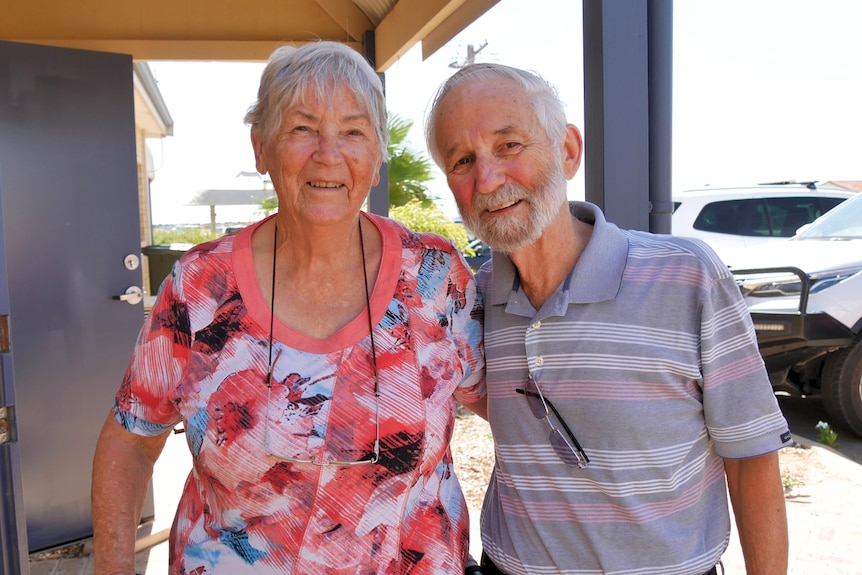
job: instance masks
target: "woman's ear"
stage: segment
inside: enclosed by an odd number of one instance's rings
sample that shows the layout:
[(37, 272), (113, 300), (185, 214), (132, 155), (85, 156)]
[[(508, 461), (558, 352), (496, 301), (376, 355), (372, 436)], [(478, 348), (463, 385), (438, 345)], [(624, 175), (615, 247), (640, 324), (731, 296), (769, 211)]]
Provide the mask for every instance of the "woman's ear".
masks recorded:
[(577, 127), (568, 123), (562, 146), (562, 164), (567, 179), (572, 179), (579, 169), (582, 157), (583, 149), (583, 142), (581, 134)]
[(253, 148), (255, 157), (255, 163), (257, 171), (262, 175), (267, 173), (266, 163), (264, 157), (264, 146), (265, 144), (256, 127), (252, 127), (250, 133)]
[(372, 180), (371, 185), (373, 187), (379, 184), (381, 177), (380, 175), (382, 166), (384, 165), (382, 159), (377, 162), (377, 168)]

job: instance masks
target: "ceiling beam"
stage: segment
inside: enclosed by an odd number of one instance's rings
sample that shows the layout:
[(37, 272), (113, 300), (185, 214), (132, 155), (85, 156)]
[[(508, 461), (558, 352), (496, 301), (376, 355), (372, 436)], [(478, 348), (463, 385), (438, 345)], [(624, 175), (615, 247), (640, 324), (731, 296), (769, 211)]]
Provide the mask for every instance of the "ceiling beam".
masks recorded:
[(400, 0), (378, 25), (375, 32), (376, 60), (378, 71), (383, 72), (394, 63), (428, 33), (436, 28), (465, 3), (466, 0)]
[[(197, 40), (151, 40), (103, 39), (86, 40), (64, 39), (8, 39), (13, 41), (87, 50), (131, 54), (136, 61), (234, 61), (265, 62), (275, 48), (284, 45), (300, 46), (308, 42), (260, 41)], [(361, 53), (362, 47), (360, 42), (343, 42)]]
[(317, 4), (346, 32), (346, 40), (361, 42), (364, 32), (374, 29), (374, 25), (365, 13), (357, 7), (353, 0), (316, 0)]

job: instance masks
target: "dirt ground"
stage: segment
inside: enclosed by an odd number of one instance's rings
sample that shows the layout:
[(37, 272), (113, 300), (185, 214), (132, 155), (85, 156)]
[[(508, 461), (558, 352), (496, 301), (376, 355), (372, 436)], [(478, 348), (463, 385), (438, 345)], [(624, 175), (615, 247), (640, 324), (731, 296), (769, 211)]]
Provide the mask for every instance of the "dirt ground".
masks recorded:
[(474, 510), (481, 509), (482, 502), (494, 463), (494, 446), (489, 424), (484, 420), (459, 406), (456, 415), (456, 421), (451, 446), (457, 476), (464, 492), (469, 509)]

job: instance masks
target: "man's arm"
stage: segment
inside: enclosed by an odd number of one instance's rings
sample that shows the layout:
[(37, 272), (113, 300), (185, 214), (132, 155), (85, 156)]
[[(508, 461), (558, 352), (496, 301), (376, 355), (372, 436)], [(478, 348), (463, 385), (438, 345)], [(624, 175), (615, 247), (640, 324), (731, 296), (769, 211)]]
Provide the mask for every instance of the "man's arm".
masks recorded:
[(789, 545), (784, 492), (778, 462), (778, 453), (774, 453), (743, 459), (724, 459), (730, 498), (733, 508), (746, 567), (747, 575), (787, 575)]
[(125, 430), (110, 413), (103, 427), (96, 448), (93, 465), (91, 500), (94, 538), (95, 575), (133, 575), (135, 571), (135, 558), (134, 549), (137, 529), (154, 464), (162, 450), (170, 432), (154, 437), (139, 436)]

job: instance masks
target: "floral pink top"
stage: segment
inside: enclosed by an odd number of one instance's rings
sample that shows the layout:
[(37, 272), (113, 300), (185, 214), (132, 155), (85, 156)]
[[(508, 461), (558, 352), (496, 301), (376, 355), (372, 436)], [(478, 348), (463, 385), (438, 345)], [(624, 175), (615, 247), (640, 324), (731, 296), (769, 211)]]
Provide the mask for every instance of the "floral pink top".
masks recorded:
[[(462, 573), (468, 550), (468, 520), (465, 502), (454, 472), (448, 445), (454, 427), (454, 401), (474, 402), (484, 393), (482, 332), (475, 288), (467, 265), (449, 241), (432, 234), (417, 234), (384, 217), (366, 215), (383, 235), (383, 257), (371, 301), (379, 385), (379, 418), (375, 399), (368, 320), (365, 312), (327, 340), (316, 340), (275, 321), (273, 336), (274, 371), (271, 391), (265, 384), (269, 353), (270, 311), (256, 280), (251, 255), (252, 227), (191, 249), (173, 268), (141, 333), (114, 407), (118, 421), (134, 434), (158, 435), (183, 421), (194, 463), (180, 502), (171, 535), (171, 574), (440, 574)], [(379, 423), (380, 453), (378, 463), (355, 466), (289, 462), (282, 458), (355, 461), (371, 457)]]

